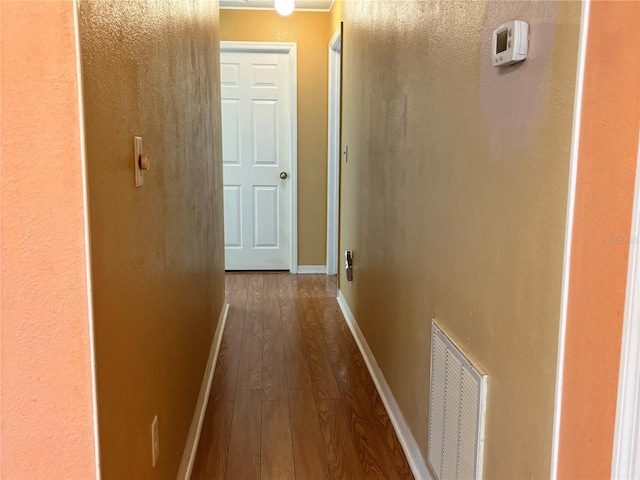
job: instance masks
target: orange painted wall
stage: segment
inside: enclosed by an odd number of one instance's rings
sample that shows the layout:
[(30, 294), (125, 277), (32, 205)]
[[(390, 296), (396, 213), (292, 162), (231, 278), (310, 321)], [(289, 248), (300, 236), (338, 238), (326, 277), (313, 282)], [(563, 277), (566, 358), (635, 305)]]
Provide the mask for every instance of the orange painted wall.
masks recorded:
[(558, 476), (562, 479), (604, 479), (610, 476), (619, 369), (621, 337), (624, 309), (629, 243), (640, 120), (640, 2), (623, 2), (595, 1), (591, 3), (585, 69), (583, 103), (570, 280)]
[(95, 462), (86, 268), (84, 214), (82, 187), (76, 54), (72, 1), (2, 1), (0, 5), (1, 71), (1, 215), (1, 341), (1, 478), (12, 479), (60, 478), (73, 479), (95, 479)]

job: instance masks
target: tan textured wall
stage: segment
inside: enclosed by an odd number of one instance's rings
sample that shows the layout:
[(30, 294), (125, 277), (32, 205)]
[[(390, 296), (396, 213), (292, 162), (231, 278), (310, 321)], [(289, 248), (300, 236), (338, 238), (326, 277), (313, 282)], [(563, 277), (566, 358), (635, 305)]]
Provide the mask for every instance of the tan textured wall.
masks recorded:
[[(103, 479), (175, 479), (224, 296), (220, 108), (216, 2), (205, 0), (175, 0), (159, 2), (140, 0), (81, 0), (80, 11), (91, 225), (99, 417)], [(142, 188), (135, 188), (132, 163), (132, 136), (141, 135), (152, 163)], [(159, 416), (160, 458), (154, 470), (151, 466), (151, 424), (155, 413)]]
[(330, 11), (330, 33), (332, 36), (339, 26), (343, 19), (343, 0), (334, 0), (332, 7)]
[[(430, 322), (433, 317), (489, 372), (485, 478), (548, 478), (550, 463), (557, 342), (571, 133), (580, 8), (578, 2), (477, 2), (365, 0), (344, 2), (343, 142), (349, 146), (349, 160), (342, 164), (341, 250), (354, 249), (354, 283), (347, 283), (342, 270), (340, 286), (426, 458), (429, 386)], [(531, 56), (522, 64), (498, 69), (490, 66), (489, 52), (492, 29), (511, 18), (531, 22)]]
[(0, 193), (0, 321), (0, 478), (8, 480), (53, 479), (82, 480), (96, 477), (87, 285), (87, 264), (85, 236), (77, 59), (75, 44), (74, 5), (72, 1), (17, 1), (1, 0), (0, 5), (0, 102), (1, 106)]
[(274, 11), (229, 10), (223, 9), (220, 13), (220, 40), (229, 41), (297, 42), (298, 102), (298, 264), (303, 265), (326, 265), (326, 227), (327, 137), (327, 122), (329, 13), (321, 12), (294, 12), (290, 17), (282, 17)]

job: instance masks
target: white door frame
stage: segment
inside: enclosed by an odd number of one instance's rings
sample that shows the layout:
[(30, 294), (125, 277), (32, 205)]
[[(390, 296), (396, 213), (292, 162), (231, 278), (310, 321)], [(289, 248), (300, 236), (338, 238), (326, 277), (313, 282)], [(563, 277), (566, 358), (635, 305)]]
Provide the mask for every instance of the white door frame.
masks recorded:
[[(640, 249), (638, 243), (640, 239), (640, 170), (637, 167), (631, 233), (629, 241), (629, 261), (623, 330), (615, 430), (611, 475), (613, 479), (635, 479), (640, 478), (640, 295)], [(640, 135), (639, 140), (638, 165), (640, 165)]]
[(338, 235), (339, 219), (340, 155), (341, 97), (341, 27), (337, 28), (330, 41), (328, 49), (329, 61), (328, 100), (328, 162), (327, 185), (327, 238), (326, 271), (327, 275), (336, 275), (338, 271), (338, 256), (339, 242)]
[(298, 272), (298, 241), (297, 234), (298, 230), (297, 205), (297, 44), (281, 42), (242, 42), (220, 41), (220, 53), (270, 53), (285, 54), (289, 55), (290, 73), (290, 127), (291, 134), (290, 149), (291, 154), (289, 176), (291, 192), (290, 199), (290, 272), (294, 274)]
[(568, 314), (573, 233), (578, 167), (581, 132), (582, 104), (584, 85), (590, 6), (590, 0), (584, 0), (581, 6), (581, 15), (574, 102), (573, 119), (569, 165), (568, 196), (567, 200), (563, 265), (560, 306), (555, 392), (553, 429), (552, 438), (550, 480), (557, 480), (559, 455), (563, 396), (565, 351)]

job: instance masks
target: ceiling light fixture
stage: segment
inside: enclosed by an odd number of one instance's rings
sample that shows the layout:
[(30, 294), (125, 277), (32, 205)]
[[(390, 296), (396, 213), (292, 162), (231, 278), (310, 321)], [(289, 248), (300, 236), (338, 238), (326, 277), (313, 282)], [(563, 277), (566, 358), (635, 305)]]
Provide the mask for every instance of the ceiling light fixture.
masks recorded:
[(294, 10), (295, 4), (294, 0), (275, 0), (274, 7), (277, 13), (283, 16), (287, 16), (291, 14)]

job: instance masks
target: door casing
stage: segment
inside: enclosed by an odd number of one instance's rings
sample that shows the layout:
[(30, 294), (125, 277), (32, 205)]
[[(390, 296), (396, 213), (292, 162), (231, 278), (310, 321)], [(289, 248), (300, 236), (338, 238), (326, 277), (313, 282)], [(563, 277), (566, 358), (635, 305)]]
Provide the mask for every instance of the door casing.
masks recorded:
[(333, 35), (328, 47), (329, 63), (328, 96), (328, 159), (327, 182), (327, 237), (326, 270), (327, 275), (338, 275), (339, 227), (340, 152), (341, 106), (341, 63), (342, 27), (340, 26)]
[[(629, 251), (629, 260), (624, 318), (623, 323), (622, 342), (614, 441), (611, 478), (640, 478), (640, 459), (638, 455), (640, 448), (640, 266), (640, 247), (637, 242), (640, 237), (640, 169), (636, 169), (636, 177), (632, 223)], [(639, 136), (638, 164), (640, 166), (640, 134)]]

